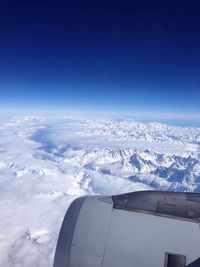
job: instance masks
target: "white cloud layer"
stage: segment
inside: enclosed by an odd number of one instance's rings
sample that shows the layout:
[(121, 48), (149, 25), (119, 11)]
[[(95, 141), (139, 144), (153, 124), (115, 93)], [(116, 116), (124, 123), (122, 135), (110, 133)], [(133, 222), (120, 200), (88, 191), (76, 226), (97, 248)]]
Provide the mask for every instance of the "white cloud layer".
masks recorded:
[(139, 123), (129, 120), (62, 117), (63, 118), (23, 116), (8, 121), (2, 118), (0, 128), (0, 266), (32, 267), (33, 266), (44, 267), (52, 265), (55, 248), (60, 227), (67, 208), (73, 199), (80, 195), (95, 194), (116, 194), (130, 191), (154, 189), (200, 192), (200, 128), (190, 128), (174, 127), (156, 123)]

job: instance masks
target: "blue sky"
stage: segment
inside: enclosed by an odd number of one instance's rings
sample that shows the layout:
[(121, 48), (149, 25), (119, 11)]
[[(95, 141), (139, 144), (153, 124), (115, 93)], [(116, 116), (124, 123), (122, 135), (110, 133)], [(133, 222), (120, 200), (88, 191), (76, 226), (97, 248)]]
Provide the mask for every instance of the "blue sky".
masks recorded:
[(0, 8), (0, 104), (2, 109), (35, 110), (66, 110), (87, 112), (112, 112), (150, 114), (164, 114), (163, 117), (186, 117), (190, 119), (199, 120), (200, 108), (199, 102), (200, 96), (200, 52), (199, 19), (200, 7), (199, 1), (174, 1), (95, 1), (91, 2), (79, 1), (72, 3), (68, 1), (38, 1), (1, 1)]

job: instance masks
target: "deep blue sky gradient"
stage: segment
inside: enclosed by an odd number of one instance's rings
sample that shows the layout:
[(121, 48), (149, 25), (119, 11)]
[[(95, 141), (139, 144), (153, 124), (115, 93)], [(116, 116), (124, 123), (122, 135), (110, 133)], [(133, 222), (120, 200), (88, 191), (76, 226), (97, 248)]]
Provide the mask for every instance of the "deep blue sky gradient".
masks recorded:
[(169, 1), (165, 0), (151, 1), (75, 1), (1, 0), (0, 5), (0, 104), (2, 108), (48, 109), (96, 111), (167, 113), (190, 114), (200, 114), (200, 15), (200, 2), (196, 0), (186, 1)]

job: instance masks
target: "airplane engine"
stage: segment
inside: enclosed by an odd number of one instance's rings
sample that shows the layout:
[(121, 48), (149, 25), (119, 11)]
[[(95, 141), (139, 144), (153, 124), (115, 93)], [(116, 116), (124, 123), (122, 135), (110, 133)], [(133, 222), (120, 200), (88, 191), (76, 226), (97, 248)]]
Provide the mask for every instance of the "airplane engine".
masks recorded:
[(200, 267), (200, 194), (194, 193), (183, 193), (152, 191), (142, 191), (113, 196), (91, 196), (81, 197), (73, 201), (67, 212), (62, 225), (59, 236), (54, 261), (54, 267), (187, 267)]

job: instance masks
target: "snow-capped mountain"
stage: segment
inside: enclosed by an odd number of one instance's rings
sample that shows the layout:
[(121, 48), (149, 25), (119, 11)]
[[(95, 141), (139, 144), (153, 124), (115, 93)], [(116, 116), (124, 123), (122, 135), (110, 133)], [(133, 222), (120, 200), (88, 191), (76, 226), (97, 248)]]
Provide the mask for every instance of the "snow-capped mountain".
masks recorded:
[(67, 208), (73, 199), (83, 194), (114, 194), (140, 190), (149, 190), (153, 189), (200, 192), (200, 128), (170, 126), (158, 123), (140, 123), (133, 120), (102, 119), (70, 117), (55, 118), (57, 117), (50, 117), (21, 116), (23, 117), (15, 117), (8, 121), (2, 120), (0, 127), (0, 249), (0, 266), (43, 266), (51, 266), (59, 230)]

